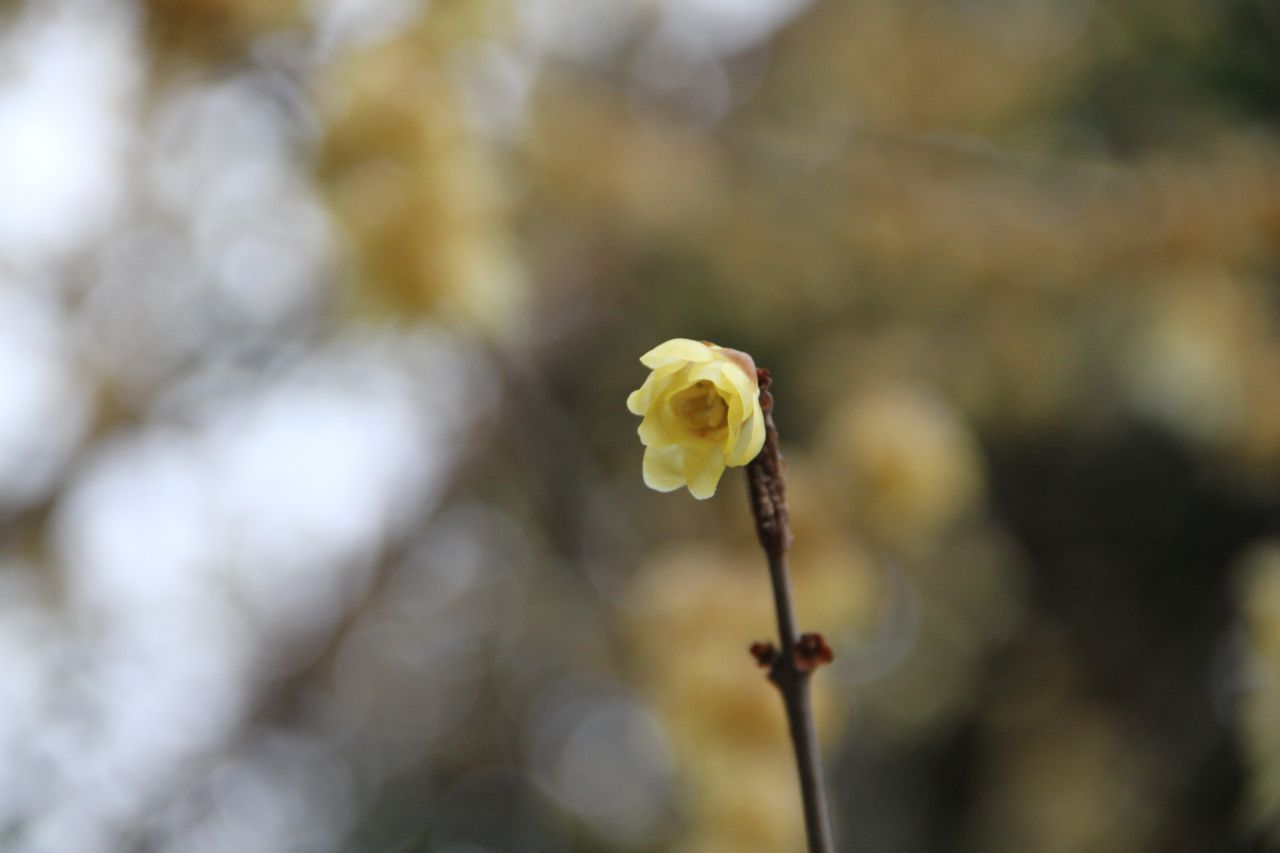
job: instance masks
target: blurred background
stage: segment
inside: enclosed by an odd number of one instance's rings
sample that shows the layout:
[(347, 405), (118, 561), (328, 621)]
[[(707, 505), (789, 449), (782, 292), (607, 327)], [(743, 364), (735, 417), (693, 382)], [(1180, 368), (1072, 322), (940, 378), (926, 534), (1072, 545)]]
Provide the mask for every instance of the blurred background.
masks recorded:
[(671, 336), (706, 339), (748, 351), (772, 370), (795, 524), (794, 568), (802, 628), (824, 631), (839, 656), (814, 682), (842, 849), (865, 851), (1230, 851), (1280, 844), (1280, 7), (1268, 0), (52, 0), (0, 1), (0, 850), (24, 853), (390, 851), (798, 851), (803, 830), (780, 704), (746, 651), (772, 634), (767, 579), (736, 470), (711, 502), (647, 491), (627, 394), (645, 378), (638, 355)]

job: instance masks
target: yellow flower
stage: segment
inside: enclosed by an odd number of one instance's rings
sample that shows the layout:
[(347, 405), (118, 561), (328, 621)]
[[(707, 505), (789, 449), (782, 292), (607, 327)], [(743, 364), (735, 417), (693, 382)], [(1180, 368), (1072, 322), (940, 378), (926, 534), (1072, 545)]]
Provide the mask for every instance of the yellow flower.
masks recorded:
[(726, 466), (744, 466), (759, 454), (765, 439), (765, 424), (759, 401), (759, 389), (754, 361), (745, 353), (690, 339), (676, 338), (657, 346), (639, 359), (651, 372), (644, 384), (627, 398), (628, 410), (645, 418), (637, 430), (646, 449), (643, 463), (644, 483), (656, 490), (666, 492), (686, 486), (695, 498), (706, 499), (713, 495)]

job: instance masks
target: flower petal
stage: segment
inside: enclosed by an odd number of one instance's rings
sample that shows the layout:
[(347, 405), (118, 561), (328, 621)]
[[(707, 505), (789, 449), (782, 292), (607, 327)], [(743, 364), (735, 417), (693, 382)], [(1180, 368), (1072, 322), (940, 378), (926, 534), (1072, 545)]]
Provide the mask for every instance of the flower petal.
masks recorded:
[(740, 466), (748, 464), (761, 452), (766, 436), (765, 423), (758, 405), (743, 425), (736, 442), (728, 458), (728, 464), (735, 466)]
[(633, 392), (628, 396), (627, 403), (628, 408), (633, 414), (644, 415), (650, 407), (654, 399), (661, 395), (671, 382), (673, 376), (686, 366), (685, 362), (675, 361), (653, 370), (639, 389)]
[(757, 370), (754, 360), (749, 354), (735, 349), (716, 346), (715, 349), (726, 358), (741, 368), (754, 384), (756, 382)]
[(690, 493), (699, 500), (704, 500), (714, 495), (719, 481), (725, 469), (725, 457), (718, 447), (704, 449), (685, 448), (683, 467), (684, 478), (687, 482)]
[(738, 363), (730, 360), (722, 361), (723, 367), (722, 374), (724, 378), (732, 387), (744, 402), (758, 400), (759, 395), (758, 378), (753, 374), (749, 376)]
[(637, 430), (643, 444), (647, 446), (684, 445), (702, 440), (690, 434), (680, 422), (671, 405), (672, 397), (688, 386), (690, 382), (684, 372), (680, 371), (666, 382), (650, 397), (648, 407), (644, 414), (644, 419)]
[(651, 369), (656, 369), (673, 362), (703, 362), (711, 360), (715, 354), (711, 347), (701, 342), (684, 338), (674, 338), (663, 343), (641, 356), (640, 362)]
[(642, 444), (647, 447), (660, 447), (679, 443), (679, 436), (675, 434), (660, 412), (652, 412), (646, 415), (637, 430)]
[(663, 492), (669, 492), (684, 486), (686, 482), (683, 474), (684, 454), (678, 446), (646, 447), (643, 460), (643, 475), (645, 484), (652, 489)]
[(718, 358), (712, 362), (690, 366), (688, 377), (690, 384), (703, 380), (711, 381), (716, 387), (726, 404), (729, 439), (729, 447), (736, 439), (739, 428), (744, 419), (744, 406), (749, 404), (749, 398), (744, 398), (731, 378), (727, 374), (726, 368), (732, 368), (731, 364), (722, 358)]

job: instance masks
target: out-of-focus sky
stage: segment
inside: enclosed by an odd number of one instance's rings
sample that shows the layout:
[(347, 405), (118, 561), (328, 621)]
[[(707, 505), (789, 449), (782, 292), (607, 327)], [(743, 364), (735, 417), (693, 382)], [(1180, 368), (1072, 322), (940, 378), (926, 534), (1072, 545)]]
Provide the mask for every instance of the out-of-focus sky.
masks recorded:
[(1245, 850), (1280, 839), (1280, 11), (1267, 0), (1033, 0), (10, 0), (0, 13), (0, 847), (20, 853), (147, 851), (781, 851), (801, 849), (801, 822), (780, 705), (745, 650), (771, 632), (767, 583), (735, 469), (711, 502), (645, 490), (627, 393), (645, 378), (638, 356), (668, 337), (702, 338), (748, 351), (772, 370), (795, 525), (794, 568), (802, 628), (824, 631), (838, 658), (814, 683), (841, 850)]

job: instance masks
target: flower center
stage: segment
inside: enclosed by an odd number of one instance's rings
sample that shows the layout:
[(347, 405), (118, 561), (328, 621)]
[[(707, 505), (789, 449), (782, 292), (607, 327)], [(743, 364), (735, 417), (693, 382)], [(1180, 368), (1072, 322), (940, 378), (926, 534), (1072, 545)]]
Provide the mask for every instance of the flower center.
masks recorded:
[(683, 426), (693, 433), (702, 436), (721, 428), (726, 424), (728, 407), (713, 383), (708, 380), (702, 380), (672, 396), (670, 403), (671, 409)]

